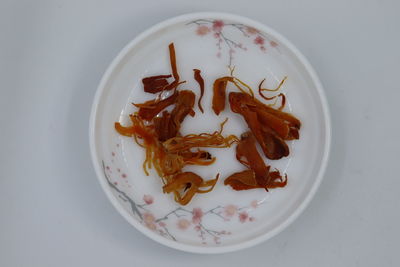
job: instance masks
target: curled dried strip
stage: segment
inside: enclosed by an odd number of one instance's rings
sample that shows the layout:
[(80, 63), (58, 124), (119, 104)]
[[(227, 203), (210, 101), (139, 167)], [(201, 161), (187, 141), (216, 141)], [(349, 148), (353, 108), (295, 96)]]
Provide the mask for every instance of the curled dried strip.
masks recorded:
[(262, 109), (256, 109), (255, 112), (257, 113), (257, 117), (259, 121), (262, 125), (267, 125), (277, 133), (281, 138), (285, 139), (289, 136), (290, 129), (289, 125), (283, 120), (269, 113)]
[(135, 106), (139, 108), (138, 114), (142, 119), (150, 121), (151, 120), (158, 114), (167, 107), (175, 103), (176, 100), (178, 96), (178, 92), (174, 92), (172, 95), (162, 100), (155, 99), (144, 102), (146, 103), (136, 104), (132, 104)]
[(268, 106), (262, 103), (256, 99), (251, 97), (250, 95), (236, 92), (231, 92), (229, 96), (230, 105), (233, 112), (239, 113), (240, 109), (245, 106), (249, 107), (252, 111), (262, 110), (274, 116), (279, 119), (288, 124), (290, 128), (300, 129), (302, 123), (298, 119), (289, 113), (278, 110)]
[(256, 145), (256, 140), (254, 136), (251, 132), (247, 132), (241, 135), (241, 139), (236, 148), (236, 158), (244, 158), (249, 165), (249, 168), (254, 171), (256, 180), (258, 185), (264, 187), (269, 183), (269, 175), (268, 177), (270, 167), (266, 165), (257, 150)]
[(162, 142), (174, 137), (176, 137), (180, 129), (181, 124), (187, 115), (193, 113), (193, 108), (195, 99), (195, 95), (192, 91), (185, 90), (179, 91), (179, 93), (175, 100), (175, 106), (171, 113), (164, 111), (160, 117), (155, 117), (153, 120), (156, 133), (158, 137), (158, 140)]
[(262, 133), (262, 140), (256, 140), (261, 144), (264, 154), (270, 159), (279, 159), (283, 157), (285, 157), (289, 155), (289, 148), (285, 141), (281, 138), (267, 125), (262, 125), (261, 129)]
[[(143, 168), (146, 175), (149, 175), (147, 168), (151, 168), (152, 159), (155, 153), (159, 154), (161, 152), (157, 150), (157, 144), (158, 142), (154, 131), (154, 127), (145, 125), (142, 119), (137, 115), (132, 115), (131, 113), (130, 118), (133, 126), (124, 127), (118, 122), (115, 123), (115, 127), (116, 131), (122, 135), (135, 138), (136, 141), (138, 138), (143, 140), (143, 144), (141, 144), (146, 150), (146, 155), (145, 160), (143, 163)], [(161, 157), (161, 155), (158, 156)]]
[(252, 98), (253, 96), (254, 98), (254, 94), (253, 91), (250, 86), (245, 83), (236, 77), (232, 77), (234, 78), (233, 82), (235, 85), (241, 92), (246, 93), (247, 93), (246, 91), (241, 88), (241, 86), (243, 86), (250, 92), (248, 92)]
[(177, 69), (176, 59), (175, 48), (173, 43), (169, 44), (169, 49), (170, 61), (172, 72), (173, 78), (174, 76), (174, 81), (170, 84), (166, 86), (163, 90), (168, 90), (175, 89), (179, 84), (180, 77), (179, 76)]
[(215, 81), (213, 85), (213, 91), (212, 108), (217, 116), (218, 115), (219, 115), (221, 111), (223, 111), (225, 108), (226, 88), (228, 80), (229, 82), (233, 82), (233, 77), (223, 77), (216, 80)]
[(270, 172), (270, 166), (266, 165), (258, 152), (256, 148), (255, 138), (251, 132), (242, 134), (241, 139), (236, 148), (236, 157), (241, 163), (245, 162), (245, 166), (249, 169), (235, 173), (226, 178), (224, 182), (225, 185), (230, 185), (235, 190), (245, 190), (257, 188), (263, 188), (267, 190), (269, 188), (284, 187), (287, 183), (287, 175), (284, 180), (278, 171), (274, 171)]
[[(276, 97), (281, 97), (281, 106), (277, 109), (281, 111), (285, 106), (286, 102), (286, 96), (282, 93), (280, 93), (277, 95), (270, 97), (265, 96), (262, 91), (269, 91), (271, 92), (278, 91), (286, 80), (287, 78), (287, 76), (286, 75), (275, 89), (272, 89), (262, 88), (262, 85), (265, 80), (265, 79), (262, 80), (259, 85), (258, 88), (259, 95), (266, 100), (272, 100), (278, 98)], [(275, 102), (270, 106), (274, 106), (276, 104), (276, 100)]]
[(259, 93), (261, 94), (262, 91), (266, 91), (275, 92), (279, 90), (280, 90), (280, 89), (286, 80), (287, 78), (287, 76), (285, 76), (280, 82), (277, 87), (273, 89), (263, 88), (262, 89), (262, 85), (266, 79), (264, 79), (260, 82), (259, 87)]
[[(219, 78), (214, 82), (213, 87), (213, 94), (212, 107), (216, 115), (218, 115), (225, 109), (226, 93), (226, 89), (228, 82), (230, 82), (234, 84), (243, 94), (248, 94), (249, 96), (254, 97), (254, 94), (250, 86), (249, 86), (245, 83), (239, 79), (233, 76), (224, 76), (226, 77)], [(242, 88), (242, 86), (246, 88), (248, 92)]]
[(152, 76), (141, 79), (144, 87), (144, 91), (150, 93), (156, 93), (162, 91), (165, 87), (169, 85), (168, 78), (172, 77), (172, 75), (159, 75), (155, 76)]
[[(200, 176), (192, 172), (183, 172), (175, 175), (171, 181), (165, 185), (164, 185), (163, 189), (164, 193), (174, 193), (175, 197), (175, 201), (176, 201), (182, 205), (187, 205), (196, 193), (207, 193), (213, 189), (218, 180), (219, 173), (216, 178), (205, 182)], [(206, 190), (202, 190), (203, 187), (210, 187)], [(183, 190), (183, 194), (181, 193)]]
[(185, 136), (179, 136), (171, 138), (164, 142), (163, 144), (167, 151), (171, 152), (191, 150), (192, 148), (203, 147), (224, 148), (229, 147), (234, 143), (238, 142), (238, 138), (234, 135), (230, 135), (226, 137), (222, 136), (223, 127), (227, 120), (226, 120), (220, 124), (220, 130), (213, 133), (189, 134)]
[[(260, 145), (265, 155), (270, 159), (279, 159), (288, 155), (289, 155), (289, 149), (286, 143), (265, 124), (261, 123), (258, 116), (257, 112), (245, 104), (240, 102), (241, 98), (237, 99), (237, 96), (240, 96), (241, 93), (235, 93), (231, 92), (229, 96), (230, 103), (232, 111), (241, 114), (255, 137), (257, 141)], [(282, 131), (288, 131), (288, 126), (280, 121), (282, 127)]]
[(217, 158), (213, 157), (210, 159), (205, 159), (193, 157), (189, 158), (183, 158), (184, 164), (187, 165), (193, 165), (204, 166), (208, 166), (212, 164), (217, 160), (215, 159)]
[[(174, 44), (172, 42), (169, 46), (170, 63), (172, 71), (172, 75), (160, 75), (147, 77), (142, 79), (142, 82), (144, 87), (144, 91), (150, 93), (155, 93), (166, 90), (171, 90), (177, 88), (177, 87), (180, 83), (179, 79), (180, 79), (179, 75), (177, 70), (176, 59)], [(167, 80), (173, 76), (174, 80), (174, 81), (170, 83)]]
[(235, 173), (226, 178), (224, 182), (225, 185), (230, 185), (233, 189), (238, 191), (241, 190), (247, 190), (256, 188), (260, 188), (259, 187), (255, 178), (255, 174), (254, 171), (249, 169), (250, 170), (246, 170), (239, 172)]
[(202, 108), (201, 101), (202, 100), (204, 93), (204, 80), (201, 75), (201, 71), (197, 69), (193, 69), (194, 73), (194, 77), (198, 84), (199, 84), (200, 90), (200, 96), (198, 102), (198, 106), (201, 112), (204, 113), (203, 106)]

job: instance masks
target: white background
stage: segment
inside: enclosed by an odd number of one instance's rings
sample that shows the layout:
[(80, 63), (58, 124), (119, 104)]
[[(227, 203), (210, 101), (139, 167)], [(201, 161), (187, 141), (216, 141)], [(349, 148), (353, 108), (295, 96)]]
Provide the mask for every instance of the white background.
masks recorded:
[[(400, 96), (400, 2), (392, 1), (335, 0), (279, 1), (186, 0), (162, 1), (0, 1), (0, 266), (203, 266), (400, 266), (399, 244), (400, 228), (400, 121), (398, 117)], [(265, 243), (243, 251), (222, 255), (205, 256), (176, 251), (158, 244), (144, 236), (127, 223), (113, 208), (100, 188), (90, 161), (88, 141), (88, 120), (92, 99), (101, 76), (110, 62), (123, 46), (149, 26), (176, 15), (199, 11), (224, 11), (246, 16), (271, 26), (292, 41), (307, 57), (318, 73), (325, 88), (332, 115), (333, 140), (330, 162), (322, 185), (308, 208), (288, 229)]]

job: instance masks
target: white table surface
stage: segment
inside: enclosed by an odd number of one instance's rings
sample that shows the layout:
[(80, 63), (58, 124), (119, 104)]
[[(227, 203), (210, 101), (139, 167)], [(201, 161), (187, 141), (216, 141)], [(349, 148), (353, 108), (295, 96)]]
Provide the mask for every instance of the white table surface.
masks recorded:
[[(398, 117), (400, 96), (400, 1), (365, 1), (357, 0), (257, 1), (205, 0), (141, 1), (9, 1), (0, 2), (0, 256), (0, 267), (41, 266), (290, 266), (400, 266), (399, 244), (400, 230), (400, 121)], [(247, 16), (271, 26), (287, 37), (305, 54), (317, 71), (324, 85), (332, 114), (333, 141), (330, 162), (322, 185), (306, 211), (285, 231), (261, 245), (235, 253), (208, 256), (185, 253), (161, 246), (138, 232), (119, 215), (106, 198), (100, 187), (91, 164), (88, 143), (88, 121), (91, 104), (98, 82), (109, 63), (120, 49), (139, 33), (155, 23), (176, 15), (198, 11), (225, 11)]]

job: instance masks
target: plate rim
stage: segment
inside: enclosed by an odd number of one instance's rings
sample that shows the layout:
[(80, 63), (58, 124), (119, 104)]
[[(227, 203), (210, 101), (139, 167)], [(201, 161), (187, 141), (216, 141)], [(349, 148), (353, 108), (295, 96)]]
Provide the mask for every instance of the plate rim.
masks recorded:
[[(134, 38), (120, 51), (107, 68), (101, 79), (96, 91), (92, 104), (89, 122), (89, 143), (92, 162), (94, 168), (98, 179), (104, 192), (116, 210), (133, 226), (140, 232), (156, 242), (175, 249), (188, 252), (206, 254), (216, 254), (236, 251), (254, 246), (263, 242), (275, 236), (285, 229), (293, 222), (294, 222), (310, 203), (321, 183), (325, 173), (329, 159), (332, 132), (331, 125), (331, 118), (327, 99), (322, 85), (314, 69), (303, 54), (285, 37), (270, 27), (254, 20), (246, 17), (234, 14), (222, 12), (196, 12), (194, 13), (188, 13), (170, 18), (162, 21), (145, 30)], [(199, 246), (182, 243), (164, 238), (147, 228), (129, 214), (116, 199), (109, 188), (104, 176), (100, 162), (96, 152), (95, 139), (95, 133), (96, 117), (100, 98), (104, 91), (106, 84), (115, 68), (136, 44), (157, 31), (174, 24), (185, 21), (199, 19), (199, 18), (212, 17), (227, 20), (239, 21), (245, 24), (261, 30), (271, 35), (287, 47), (295, 56), (304, 67), (310, 76), (318, 94), (322, 109), (326, 132), (324, 138), (325, 143), (322, 160), (315, 180), (311, 188), (305, 198), (295, 210), (280, 224), (270, 231), (259, 236), (246, 241), (231, 245), (213, 246)]]

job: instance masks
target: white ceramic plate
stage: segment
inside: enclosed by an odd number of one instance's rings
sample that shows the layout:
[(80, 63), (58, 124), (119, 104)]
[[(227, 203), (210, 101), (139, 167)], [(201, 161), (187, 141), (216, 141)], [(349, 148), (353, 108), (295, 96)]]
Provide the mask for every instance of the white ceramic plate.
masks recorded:
[[(246, 248), (268, 239), (288, 226), (304, 209), (314, 194), (321, 181), (327, 162), (330, 143), (330, 119), (322, 87), (313, 69), (297, 49), (279, 34), (264, 25), (243, 17), (220, 13), (197, 13), (180, 16), (163, 22), (149, 29), (137, 37), (122, 50), (107, 70), (99, 86), (94, 100), (90, 122), (90, 139), (92, 159), (101, 185), (112, 203), (122, 216), (140, 231), (159, 243), (181, 250), (202, 253), (220, 253)], [(124, 124), (129, 124), (128, 115), (135, 110), (130, 102), (141, 102), (155, 97), (143, 92), (141, 81), (143, 77), (160, 74), (170, 74), (167, 45), (174, 41), (177, 57), (177, 64), (181, 79), (188, 81), (179, 88), (191, 89), (197, 93), (199, 89), (193, 77), (193, 68), (201, 69), (205, 80), (206, 90), (203, 102), (206, 112), (202, 115), (196, 107), (196, 117), (186, 117), (181, 133), (214, 132), (225, 117), (230, 118), (223, 133), (240, 135), (248, 128), (240, 115), (231, 113), (229, 107), (218, 117), (211, 111), (212, 83), (217, 78), (229, 74), (228, 65), (236, 66), (235, 75), (255, 88), (263, 78), (267, 78), (266, 86), (273, 87), (285, 76), (289, 76), (282, 89), (288, 101), (286, 108), (302, 121), (300, 140), (290, 143), (291, 152), (289, 157), (276, 161), (265, 160), (269, 164), (288, 174), (288, 185), (283, 189), (235, 191), (223, 184), (224, 177), (245, 168), (235, 160), (235, 147), (224, 149), (209, 149), (218, 160), (210, 167), (196, 167), (195, 171), (206, 179), (215, 177), (218, 172), (222, 177), (213, 191), (207, 194), (199, 194), (184, 208), (174, 202), (172, 195), (162, 194), (162, 182), (153, 171), (149, 177), (145, 176), (142, 167), (145, 152), (129, 138), (120, 136), (114, 129), (114, 122), (119, 121)]]

